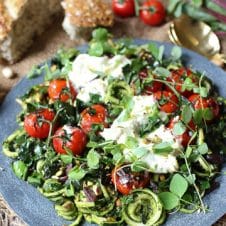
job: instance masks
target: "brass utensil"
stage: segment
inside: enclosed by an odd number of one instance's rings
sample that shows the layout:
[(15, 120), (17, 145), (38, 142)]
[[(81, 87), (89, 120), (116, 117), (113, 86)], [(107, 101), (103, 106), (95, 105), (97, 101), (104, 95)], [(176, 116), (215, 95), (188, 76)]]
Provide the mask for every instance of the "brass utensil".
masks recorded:
[(223, 65), (226, 61), (226, 55), (222, 54), (220, 54), (220, 42), (217, 36), (211, 29), (208, 25), (203, 22), (199, 21), (196, 21), (189, 17), (185, 15), (184, 15), (179, 18), (174, 20), (172, 24), (170, 26), (169, 33), (169, 37), (172, 42), (178, 45), (183, 46), (199, 53), (205, 56), (218, 65)]

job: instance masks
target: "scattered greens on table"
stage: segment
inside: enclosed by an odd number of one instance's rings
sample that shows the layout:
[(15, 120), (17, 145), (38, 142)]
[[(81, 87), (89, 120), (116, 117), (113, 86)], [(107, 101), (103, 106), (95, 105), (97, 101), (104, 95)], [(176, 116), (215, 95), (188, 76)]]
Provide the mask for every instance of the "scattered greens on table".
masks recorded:
[[(68, 150), (68, 154), (56, 154), (52, 145), (51, 135), (46, 139), (37, 139), (28, 136), (23, 127), (24, 116), (40, 108), (49, 108), (57, 112), (57, 125), (79, 125), (80, 115), (84, 108), (98, 102), (99, 98), (91, 98), (90, 102), (86, 103), (78, 100), (66, 102), (56, 101), (50, 101), (47, 94), (49, 80), (57, 78), (67, 78), (68, 74), (72, 69), (72, 63), (79, 53), (76, 49), (64, 50), (59, 50), (50, 63), (32, 69), (29, 78), (44, 74), (45, 82), (32, 88), (18, 100), (22, 106), (22, 110), (17, 119), (20, 127), (3, 142), (3, 152), (13, 159), (12, 168), (16, 176), (35, 186), (42, 194), (54, 203), (57, 214), (67, 220), (72, 221), (72, 225), (77, 225), (84, 220), (101, 225), (159, 225), (164, 223), (168, 213), (178, 214), (175, 212), (191, 213), (198, 211), (207, 212), (208, 208), (202, 198), (219, 184), (214, 180), (219, 174), (226, 150), (225, 142), (226, 136), (226, 129), (225, 102), (223, 98), (218, 96), (209, 80), (202, 74), (191, 69), (194, 76), (198, 81), (198, 86), (190, 77), (186, 77), (182, 89), (199, 94), (202, 98), (212, 97), (217, 101), (220, 107), (220, 117), (213, 119), (210, 108), (195, 110), (186, 98), (182, 96), (168, 79), (172, 72), (182, 67), (181, 56), (181, 48), (173, 47), (171, 54), (168, 58), (164, 58), (164, 46), (157, 47), (153, 42), (142, 46), (136, 46), (129, 40), (111, 41), (111, 35), (104, 29), (98, 29), (93, 31), (93, 38), (89, 44), (88, 54), (99, 57), (105, 55), (111, 57), (115, 55), (124, 55), (132, 62), (123, 68), (124, 75), (121, 80), (111, 80), (106, 98), (100, 102), (107, 108), (109, 116), (109, 126), (116, 119), (124, 108), (124, 119), (132, 111), (131, 98), (135, 95), (142, 95), (145, 86), (150, 85), (155, 79), (173, 91), (179, 100), (180, 108), (174, 112), (160, 117), (160, 111), (156, 107), (150, 114), (149, 119), (137, 132), (143, 137), (152, 132), (162, 125), (167, 125), (169, 121), (177, 115), (181, 115), (181, 121), (174, 126), (173, 131), (174, 135), (182, 135), (191, 120), (197, 125), (190, 140), (186, 146), (174, 154), (178, 162), (178, 169), (170, 173), (155, 173), (155, 169), (150, 169), (142, 159), (150, 150), (138, 146), (137, 137), (128, 137), (126, 144), (119, 144), (114, 141), (106, 141), (97, 133), (88, 134), (89, 139), (84, 154), (80, 156), (73, 156)], [(145, 188), (134, 189), (129, 195), (122, 195), (112, 183), (111, 172), (116, 167), (126, 167), (136, 175), (148, 171), (151, 179)], [(161, 156), (166, 156), (173, 151), (170, 143), (159, 140), (153, 147), (155, 154)], [(134, 156), (128, 161), (122, 153), (125, 146), (134, 149)], [(148, 72), (148, 76), (142, 79), (137, 75), (144, 69)]]
[[(168, 7), (168, 12), (172, 15), (176, 17), (178, 17), (182, 15), (180, 14), (185, 14), (196, 20), (203, 21), (210, 25), (213, 31), (221, 31), (226, 32), (226, 2), (223, 0), (169, 0)], [(221, 20), (217, 19), (219, 18), (223, 19)]]

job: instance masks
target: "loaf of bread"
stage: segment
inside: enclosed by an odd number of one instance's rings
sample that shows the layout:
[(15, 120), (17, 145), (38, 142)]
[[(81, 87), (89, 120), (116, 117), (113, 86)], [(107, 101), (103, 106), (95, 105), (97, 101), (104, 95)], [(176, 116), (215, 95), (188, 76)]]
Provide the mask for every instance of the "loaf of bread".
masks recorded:
[(106, 0), (90, 0), (86, 1), (82, 0), (65, 0), (61, 2), (65, 12), (65, 17), (63, 23), (63, 28), (68, 34), (72, 40), (80, 37), (85, 38), (89, 36), (90, 32), (94, 28), (98, 26), (107, 27), (112, 26), (114, 20), (113, 13), (111, 9), (110, 1)]
[(41, 34), (45, 29), (49, 25), (53, 22), (54, 17), (62, 11), (60, 0), (0, 0), (0, 58), (5, 58), (8, 62), (12, 63), (20, 59), (33, 42), (35, 36)]

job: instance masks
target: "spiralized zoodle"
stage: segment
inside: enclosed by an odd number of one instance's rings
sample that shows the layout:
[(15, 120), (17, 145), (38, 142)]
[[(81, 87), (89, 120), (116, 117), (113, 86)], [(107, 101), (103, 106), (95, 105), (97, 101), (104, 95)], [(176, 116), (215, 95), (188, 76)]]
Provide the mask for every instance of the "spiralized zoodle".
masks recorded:
[(17, 101), (22, 105), (22, 110), (17, 119), (20, 127), (3, 142), (3, 152), (13, 159), (12, 168), (16, 176), (35, 186), (43, 195), (53, 202), (58, 215), (67, 220), (72, 221), (71, 225), (78, 225), (84, 220), (101, 225), (159, 225), (165, 222), (167, 214), (177, 212), (192, 213), (198, 210), (205, 212), (208, 208), (203, 201), (204, 195), (217, 187), (215, 178), (219, 175), (226, 151), (225, 146), (226, 131), (225, 100), (216, 93), (210, 80), (199, 72), (184, 66), (181, 61), (181, 50), (177, 46), (172, 49), (171, 56), (164, 58), (164, 46), (157, 47), (153, 42), (139, 47), (126, 40), (113, 42), (109, 33), (104, 29), (95, 30), (87, 52), (82, 54), (74, 49), (59, 51), (49, 64), (34, 68), (28, 77), (44, 74), (45, 80), (42, 84), (34, 86)]

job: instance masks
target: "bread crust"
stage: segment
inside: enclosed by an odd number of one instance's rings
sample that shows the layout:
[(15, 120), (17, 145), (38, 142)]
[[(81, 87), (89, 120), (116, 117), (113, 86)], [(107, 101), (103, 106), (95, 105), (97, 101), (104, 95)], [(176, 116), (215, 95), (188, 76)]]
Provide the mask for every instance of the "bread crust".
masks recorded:
[(12, 23), (12, 19), (8, 13), (6, 9), (4, 3), (3, 5), (3, 1), (0, 1), (0, 41), (4, 40), (8, 34), (10, 32)]
[(81, 0), (64, 0), (62, 3), (63, 8), (65, 9), (65, 13), (69, 20), (72, 25), (79, 27), (90, 27), (88, 28), (99, 26), (112, 26), (113, 24), (113, 13), (111, 9), (111, 5), (107, 2), (103, 0), (91, 0), (87, 1)]

